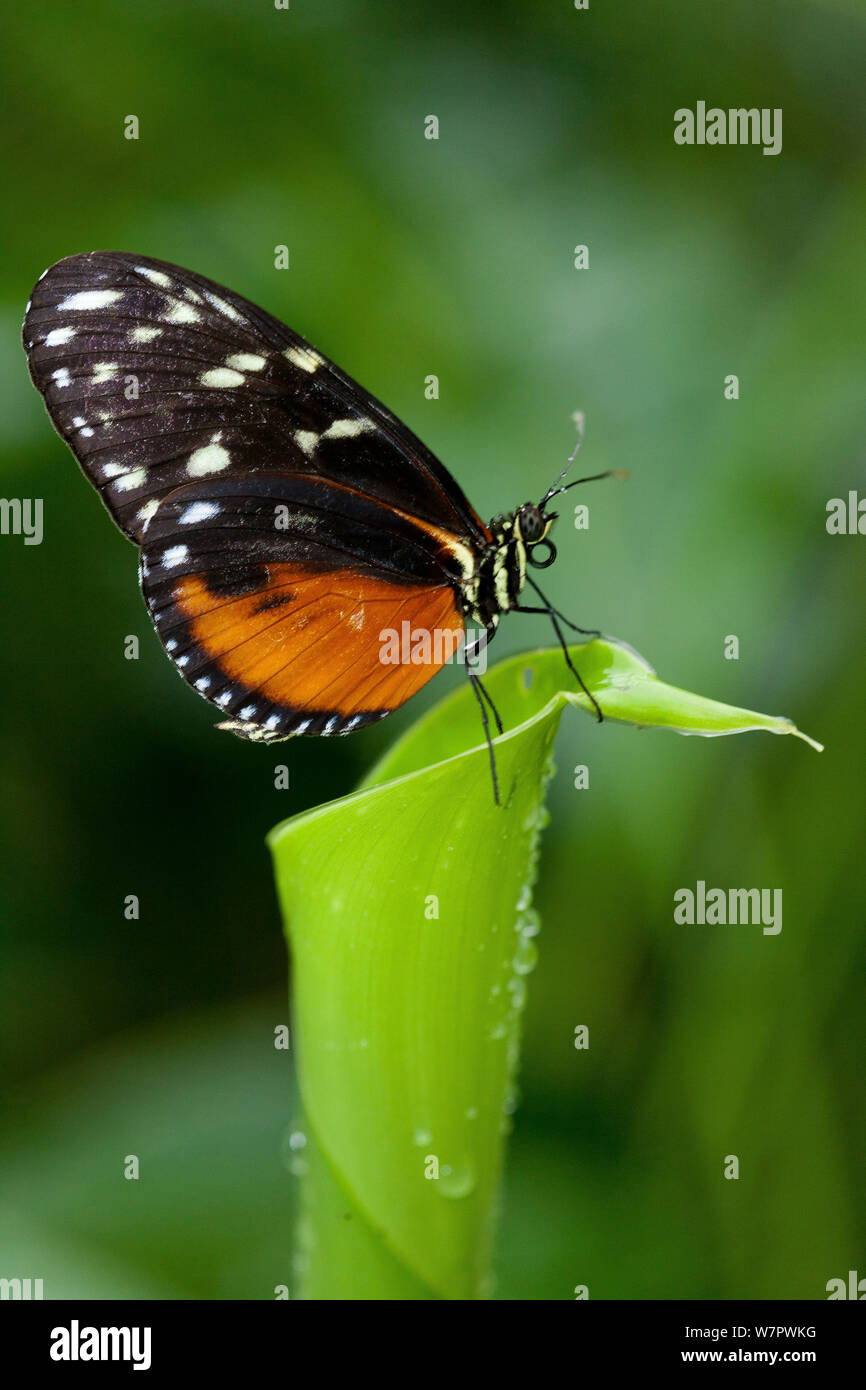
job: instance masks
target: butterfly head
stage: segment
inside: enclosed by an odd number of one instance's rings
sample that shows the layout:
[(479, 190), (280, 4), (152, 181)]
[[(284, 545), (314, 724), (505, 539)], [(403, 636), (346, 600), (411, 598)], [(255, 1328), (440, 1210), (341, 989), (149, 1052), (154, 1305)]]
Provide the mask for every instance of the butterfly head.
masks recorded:
[(536, 568), (548, 568), (556, 559), (556, 550), (553, 544), (548, 538), (548, 534), (558, 514), (546, 512), (545, 507), (548, 499), (544, 499), (541, 504), (524, 503), (515, 514), (514, 525), (515, 536), (519, 538), (525, 548), (527, 561)]

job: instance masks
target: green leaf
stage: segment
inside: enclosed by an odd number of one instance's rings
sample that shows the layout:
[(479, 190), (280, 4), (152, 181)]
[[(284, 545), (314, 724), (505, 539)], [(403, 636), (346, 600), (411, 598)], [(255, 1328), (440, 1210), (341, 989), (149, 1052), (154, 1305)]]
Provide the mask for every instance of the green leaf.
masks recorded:
[[(308, 1131), (308, 1170), (305, 1180), (301, 1294), (307, 1298), (470, 1299), (487, 1295), (494, 1209), (511, 1109), (526, 981), (535, 961), (537, 922), (530, 905), (552, 747), (562, 710), (568, 703), (593, 712), (585, 695), (561, 687), (570, 677), (559, 650), (545, 650), (511, 658), (484, 678), (507, 731), (494, 742), (502, 803), (495, 805), (477, 705), (468, 687), (454, 693), (417, 722), (373, 770), (358, 793), (284, 822), (269, 837), (292, 957), (300, 1084)], [(571, 657), (608, 719), (710, 736), (760, 729), (803, 737), (788, 720), (716, 703), (661, 683), (644, 660), (622, 643), (600, 640), (570, 648)]]

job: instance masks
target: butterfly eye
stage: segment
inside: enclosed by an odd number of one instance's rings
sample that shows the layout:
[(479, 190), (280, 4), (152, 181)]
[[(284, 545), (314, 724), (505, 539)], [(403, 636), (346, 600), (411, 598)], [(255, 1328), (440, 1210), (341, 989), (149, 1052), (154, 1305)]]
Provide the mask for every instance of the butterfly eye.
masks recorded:
[(545, 529), (545, 519), (538, 508), (530, 504), (526, 504), (519, 510), (519, 526), (521, 537), (528, 545), (532, 545), (541, 540)]
[[(553, 543), (546, 538), (535, 543), (528, 552), (528, 561), (533, 567), (542, 569), (550, 567), (557, 558), (557, 552)], [(543, 545), (545, 552), (540, 558), (538, 552)]]

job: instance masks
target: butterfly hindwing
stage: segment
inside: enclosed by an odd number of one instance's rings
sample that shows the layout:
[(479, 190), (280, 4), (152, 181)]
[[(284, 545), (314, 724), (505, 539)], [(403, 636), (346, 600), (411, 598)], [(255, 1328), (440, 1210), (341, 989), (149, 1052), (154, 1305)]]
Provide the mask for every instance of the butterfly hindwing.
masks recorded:
[(345, 484), (476, 546), (490, 534), (443, 466), (409, 430), (379, 402), (292, 330), (242, 297), (201, 276), (162, 261), (115, 252), (96, 252), (64, 259), (45, 272), (34, 289), (24, 324), (24, 341), (33, 378), (56, 425), (123, 532), (139, 544), (161, 500), (175, 489), (203, 479), (261, 472), (302, 472)]
[[(186, 681), (228, 717), (226, 727), (251, 739), (273, 740), (295, 733), (346, 733), (381, 718), (400, 705), (432, 677), (455, 648), (464, 624), (446, 568), (449, 560), (435, 534), (365, 496), (312, 476), (256, 474), (245, 478), (228, 476), (186, 485), (164, 500), (148, 525), (142, 550), (141, 579), (143, 594), (160, 639)], [(441, 634), (420, 662), (393, 661), (387, 638), (406, 622), (410, 631)], [(440, 638), (452, 634), (452, 646)]]

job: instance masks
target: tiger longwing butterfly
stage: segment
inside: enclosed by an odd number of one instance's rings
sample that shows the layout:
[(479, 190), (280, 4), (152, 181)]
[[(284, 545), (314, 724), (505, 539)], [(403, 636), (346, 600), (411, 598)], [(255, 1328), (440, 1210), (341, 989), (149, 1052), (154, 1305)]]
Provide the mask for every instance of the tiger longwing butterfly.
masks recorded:
[[(461, 633), (474, 623), (490, 638), (507, 610), (548, 613), (572, 670), (558, 614), (527, 574), (527, 562), (545, 568), (556, 556), (547, 534), (557, 514), (546, 511), (569, 466), (538, 505), (530, 503), (485, 525), (441, 463), (392, 413), (296, 333), (242, 297), (195, 273), (155, 259), (112, 251), (66, 257), (41, 275), (28, 305), (22, 333), (31, 375), (57, 428), (120, 528), (140, 549), (140, 584), (159, 638), (184, 679), (227, 717), (219, 726), (247, 739), (272, 742), (296, 735), (346, 734), (383, 718), (415, 694), (447, 660), (447, 647), (437, 643), (424, 663), (382, 664), (380, 633), (409, 621), (413, 631)], [(468, 667), (488, 743), (496, 799), (496, 770), (485, 700), (502, 726), (479, 679)], [(544, 607), (526, 608), (519, 600), (528, 579)]]

